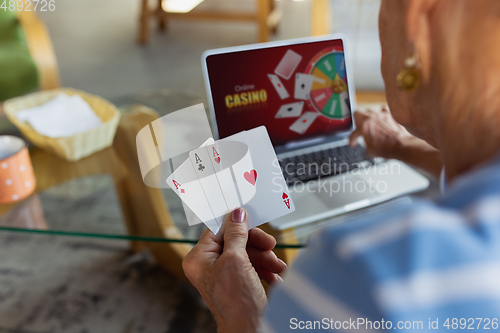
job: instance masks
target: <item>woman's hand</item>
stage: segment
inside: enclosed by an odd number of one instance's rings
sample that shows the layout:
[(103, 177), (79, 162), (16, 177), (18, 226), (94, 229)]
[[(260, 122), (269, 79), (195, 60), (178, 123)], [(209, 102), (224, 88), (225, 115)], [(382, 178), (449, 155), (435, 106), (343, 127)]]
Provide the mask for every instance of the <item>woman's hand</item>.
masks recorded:
[(354, 116), (357, 128), (350, 136), (350, 146), (356, 146), (358, 137), (362, 136), (366, 144), (366, 150), (369, 155), (379, 157), (397, 159), (423, 169), (438, 178), (443, 167), (441, 153), (426, 142), (410, 134), (400, 125), (395, 121), (387, 107), (384, 107), (381, 112), (367, 111), (358, 111), (354, 113)]
[(198, 243), (184, 259), (183, 264), (184, 271), (189, 280), (198, 290), (210, 309), (218, 325), (219, 332), (256, 332), (258, 327), (260, 315), (267, 304), (267, 298), (260, 280), (262, 279), (271, 284), (282, 280), (278, 274), (286, 271), (286, 264), (276, 257), (272, 249), (276, 246), (276, 241), (272, 236), (257, 228), (248, 231), (248, 218), (246, 212), (241, 208), (237, 208), (232, 213), (225, 225), (224, 241), (219, 240), (210, 230), (205, 231)]
[(366, 149), (367, 153), (373, 156), (388, 158), (398, 158), (404, 145), (404, 141), (412, 137), (405, 129), (394, 120), (387, 107), (384, 107), (381, 112), (376, 112), (371, 110), (354, 112), (354, 116), (356, 125), (356, 130), (350, 135), (350, 146), (356, 146), (358, 137), (362, 136), (366, 144)]

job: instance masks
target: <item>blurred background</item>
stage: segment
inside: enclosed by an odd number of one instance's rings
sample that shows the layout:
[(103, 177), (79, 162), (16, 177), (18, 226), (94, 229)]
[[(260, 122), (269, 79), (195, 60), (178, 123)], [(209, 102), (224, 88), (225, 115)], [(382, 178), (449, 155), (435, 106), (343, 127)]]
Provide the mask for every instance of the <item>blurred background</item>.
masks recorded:
[[(377, 23), (380, 0), (43, 0), (54, 10), (17, 11), (10, 1), (0, 1), (0, 136), (7, 134), (22, 138), (28, 144), (31, 167), (22, 165), (22, 171), (34, 172), (29, 181), (18, 170), (4, 177), (3, 172), (10, 172), (10, 163), (0, 154), (0, 333), (85, 332), (216, 332), (215, 323), (202, 299), (186, 282), (180, 264), (191, 244), (157, 242), (161, 238), (194, 242), (204, 229), (204, 225), (188, 228), (180, 200), (173, 192), (147, 188), (143, 183), (137, 161), (135, 137), (138, 130), (160, 116), (207, 100), (202, 74), (201, 54), (208, 49), (343, 32), (349, 38), (356, 90), (382, 103), (384, 87), (380, 72), (380, 48)], [(80, 96), (103, 121), (101, 128), (77, 135), (75, 139), (55, 139), (42, 136), (14, 116), (21, 110), (39, 106), (62, 93)], [(319, 225), (303, 228), (274, 234), (278, 242), (291, 244), (293, 248), (277, 250), (277, 255), (290, 263), (298, 252), (293, 245), (304, 241)], [(17, 185), (25, 191), (23, 197), (9, 190)]]
[[(200, 96), (205, 95), (200, 59), (202, 52), (208, 49), (247, 44), (259, 42), (258, 22), (236, 19), (231, 21), (175, 18), (167, 18), (166, 31), (162, 32), (156, 19), (151, 18), (149, 24), (149, 41), (144, 44), (139, 44), (141, 0), (84, 0), (66, 0), (57, 3), (57, 9), (52, 12), (40, 12), (40, 17), (48, 26), (59, 64), (62, 84), (112, 99), (126, 95), (165, 88)], [(268, 40), (278, 40), (308, 36), (319, 33), (312, 31), (314, 21), (328, 21), (324, 33), (342, 32), (348, 35), (354, 54), (354, 75), (357, 90), (384, 90), (380, 72), (380, 47), (378, 37), (378, 14), (379, 0), (330, 0), (325, 7), (320, 1), (319, 13), (313, 13), (314, 0), (281, 0), (274, 3), (282, 13), (275, 34), (269, 33)], [(247, 0), (205, 0), (192, 11), (242, 12), (249, 14), (257, 11), (257, 1)], [(157, 4), (150, 1), (150, 5), (153, 10)]]

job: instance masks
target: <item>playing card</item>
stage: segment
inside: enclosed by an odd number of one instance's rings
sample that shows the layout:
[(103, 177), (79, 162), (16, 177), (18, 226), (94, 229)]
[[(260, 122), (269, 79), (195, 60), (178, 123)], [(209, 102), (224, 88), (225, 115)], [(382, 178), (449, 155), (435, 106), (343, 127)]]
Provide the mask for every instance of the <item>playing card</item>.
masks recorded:
[[(203, 223), (216, 235), (221, 228), (214, 216), (194, 168), (189, 158), (185, 158), (183, 154), (176, 158), (172, 158), (171, 161), (174, 172), (166, 180), (167, 183), (181, 199), (188, 224), (190, 226)], [(206, 145), (215, 143), (213, 138), (209, 138), (199, 147), (206, 147)], [(183, 160), (183, 163), (178, 163), (178, 160)]]
[[(191, 161), (187, 159), (178, 167), (174, 171), (166, 180), (167, 183), (172, 189), (190, 209), (201, 221), (208, 221), (215, 218), (213, 213), (206, 198)], [(188, 219), (188, 223), (192, 225), (192, 219)]]
[(314, 76), (301, 73), (297, 73), (296, 75), (295, 84), (295, 90), (294, 95), (295, 99), (298, 99), (305, 100), (309, 98), (309, 96), (313, 82), (315, 77)]
[[(216, 235), (220, 228), (215, 219), (216, 218), (213, 218), (209, 220), (202, 221), (189, 207), (183, 200), (182, 203), (183, 207), (186, 217), (187, 221), (190, 226), (198, 224), (203, 223)], [(207, 205), (208, 208), (209, 211), (210, 209), (211, 208)], [(190, 163), (189, 159), (188, 160)], [(201, 185), (200, 188), (201, 190)]]
[[(216, 174), (225, 201), (229, 211), (241, 206), (241, 203), (232, 172), (232, 168), (236, 165), (244, 161), (245, 155), (249, 155), (247, 146), (241, 142), (225, 141), (218, 141), (213, 144), (207, 146), (208, 153)], [(252, 168), (251, 159), (247, 162), (247, 168)]]
[(278, 112), (275, 116), (275, 118), (287, 118), (298, 117), (301, 115), (303, 108), (304, 102), (297, 102), (295, 103), (287, 104), (281, 106)]
[[(261, 157), (254, 152), (255, 159), (252, 157), (249, 151), (243, 158), (232, 166), (233, 173), (235, 182), (238, 188), (238, 192), (241, 199), (242, 206), (245, 207), (245, 205), (255, 197), (257, 190), (256, 184), (258, 179), (260, 175), (254, 165), (254, 160), (258, 161)], [(248, 132), (241, 137), (245, 138), (248, 134)]]
[[(266, 128), (262, 126), (249, 131), (244, 131), (195, 150), (189, 153), (189, 158), (183, 164), (187, 162), (191, 164), (191, 174), (183, 177), (193, 178), (193, 171), (198, 180), (198, 190), (202, 195), (197, 197), (204, 205), (204, 211), (210, 212), (203, 217), (209, 219), (208, 223), (199, 216), (213, 233), (222, 238), (224, 227), (223, 222), (227, 220), (227, 214), (240, 205), (249, 213), (249, 229), (294, 211), (295, 207), (291, 199)], [(185, 188), (184, 184), (180, 184), (178, 189), (172, 184), (173, 189), (179, 194), (181, 188)], [(189, 204), (185, 214), (188, 214), (194, 209)], [(176, 174), (180, 174), (182, 170), (176, 170)], [(186, 196), (180, 195), (184, 202)]]
[(297, 67), (300, 62), (302, 58), (303, 57), (290, 49), (285, 53), (285, 54), (278, 65), (275, 70), (275, 73), (280, 76), (287, 80), (289, 79)]
[(305, 112), (299, 119), (293, 123), (289, 129), (300, 134), (304, 134), (317, 117), (318, 117), (319, 113), (315, 112)]
[[(266, 129), (264, 125), (250, 130), (233, 135), (219, 141), (235, 141), (245, 143), (248, 147), (249, 153), (238, 163), (234, 164), (232, 168), (242, 202), (242, 206), (247, 212), (249, 216), (249, 228), (252, 228), (287, 214), (296, 210), (292, 201), (273, 147)], [(249, 167), (245, 159), (251, 157), (252, 169), (248, 169)]]
[(219, 227), (223, 224), (224, 216), (229, 212), (216, 175), (206, 147), (201, 147), (190, 152), (189, 157), (202, 188), (211, 210)]
[(289, 96), (289, 94), (285, 87), (283, 85), (281, 81), (278, 76), (272, 74), (268, 74), (268, 76), (271, 82), (275, 88), (278, 94), (282, 100), (288, 98)]
[[(179, 180), (173, 173), (166, 180), (167, 185), (182, 199), (186, 198), (187, 199), (182, 201), (184, 210), (185, 210), (188, 225), (195, 225), (203, 222), (193, 210), (196, 210), (200, 216), (203, 216), (199, 210), (210, 210), (207, 201), (207, 205), (200, 205), (196, 204), (192, 210), (187, 203), (191, 204), (190, 198), (195, 202), (199, 202), (200, 198), (191, 198), (192, 194), (196, 195), (200, 193), (201, 185), (200, 186), (195, 172), (189, 160), (188, 151), (184, 154), (181, 154), (170, 159), (171, 173), (178, 169), (178, 173), (182, 174), (186, 169), (186, 164), (190, 173), (183, 176), (185, 184), (194, 181), (194, 183), (189, 186), (198, 186), (198, 191), (186, 191), (186, 189), (179, 185)], [(209, 144), (214, 144), (214, 139), (210, 137), (199, 147), (203, 147)], [(214, 218), (211, 212), (208, 214)], [(204, 223), (208, 225), (210, 221)], [(216, 224), (215, 220), (212, 221)]]

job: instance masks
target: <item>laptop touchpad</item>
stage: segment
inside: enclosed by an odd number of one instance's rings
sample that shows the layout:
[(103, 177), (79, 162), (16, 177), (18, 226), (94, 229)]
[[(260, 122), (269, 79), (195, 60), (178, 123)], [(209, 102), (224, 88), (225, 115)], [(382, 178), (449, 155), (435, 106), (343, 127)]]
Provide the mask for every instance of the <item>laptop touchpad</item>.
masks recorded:
[(316, 196), (326, 204), (331, 209), (336, 208), (340, 208), (347, 205), (352, 205), (358, 202), (373, 198), (379, 195), (373, 183), (367, 181), (365, 177), (359, 175), (349, 174), (331, 177), (322, 179), (316, 184), (317, 188)]

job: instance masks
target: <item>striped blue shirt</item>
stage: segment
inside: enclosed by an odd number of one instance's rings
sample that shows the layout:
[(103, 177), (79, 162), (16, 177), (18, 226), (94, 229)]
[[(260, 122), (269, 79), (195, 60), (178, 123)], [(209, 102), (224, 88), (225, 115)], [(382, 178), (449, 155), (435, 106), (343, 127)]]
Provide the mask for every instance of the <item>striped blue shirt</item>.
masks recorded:
[(499, 331), (500, 307), (500, 157), (492, 162), (477, 168), (447, 186), (445, 195), (436, 203), (415, 200), (411, 203), (403, 203), (386, 211), (355, 219), (342, 225), (325, 229), (311, 238), (285, 277), (284, 282), (271, 293), (268, 309), (262, 323), (262, 332), (319, 331), (331, 329), (338, 331), (377, 332), (394, 330), (413, 332), (446, 332), (463, 330), (485, 332)]

